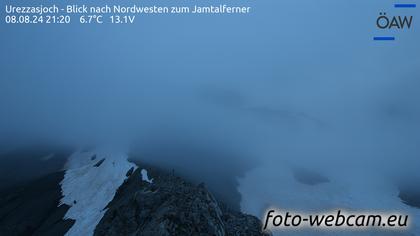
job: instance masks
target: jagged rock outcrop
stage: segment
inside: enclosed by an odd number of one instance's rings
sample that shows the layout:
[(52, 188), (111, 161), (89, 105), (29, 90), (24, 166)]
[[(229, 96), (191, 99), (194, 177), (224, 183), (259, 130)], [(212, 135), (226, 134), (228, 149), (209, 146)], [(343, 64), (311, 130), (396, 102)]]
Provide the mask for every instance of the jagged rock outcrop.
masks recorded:
[(141, 169), (134, 171), (126, 181), (119, 189), (112, 202), (108, 206), (108, 210), (96, 228), (95, 233), (96, 236), (105, 235), (110, 236), (115, 235), (170, 236), (183, 235), (215, 235), (219, 236), (230, 235), (265, 235), (261, 231), (261, 223), (256, 217), (233, 211), (216, 200), (203, 184), (196, 186), (180, 178), (162, 171), (151, 168), (147, 168), (149, 177), (153, 179), (153, 183), (144, 182), (140, 173)]

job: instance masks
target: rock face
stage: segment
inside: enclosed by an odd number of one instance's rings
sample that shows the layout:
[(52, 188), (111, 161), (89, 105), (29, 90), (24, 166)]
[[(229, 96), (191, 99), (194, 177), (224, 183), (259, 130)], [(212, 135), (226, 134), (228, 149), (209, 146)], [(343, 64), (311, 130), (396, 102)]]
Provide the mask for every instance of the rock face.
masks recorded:
[(293, 171), (294, 177), (299, 183), (307, 185), (314, 186), (320, 184), (329, 182), (329, 179), (326, 177), (314, 171), (312, 171), (302, 168), (294, 168)]
[(59, 183), (63, 178), (65, 172), (57, 172), (46, 176), (24, 185), (10, 189), (5, 190), (0, 193), (0, 235), (16, 236), (37, 235), (64, 235), (74, 223), (72, 220), (62, 220), (69, 207), (65, 205), (57, 207), (62, 196)]
[(255, 217), (230, 210), (214, 198), (202, 184), (197, 186), (189, 183), (180, 178), (152, 168), (147, 168), (149, 176), (149, 178), (153, 178), (153, 183), (143, 181), (139, 169), (133, 172), (123, 185), (119, 188), (117, 193), (112, 201), (108, 206), (107, 212), (95, 229), (95, 235), (123, 235), (162, 236), (169, 235), (173, 236), (180, 235), (215, 235), (219, 236), (230, 235), (265, 235), (261, 230), (261, 222)]
[[(182, 178), (158, 169), (138, 163), (141, 168), (136, 168), (134, 164), (127, 167), (122, 174), (123, 178), (111, 192), (111, 197), (98, 207), (94, 207), (97, 202), (91, 195), (89, 204), (82, 205), (82, 199), (72, 198), (64, 204), (60, 204), (65, 196), (65, 189), (62, 184), (65, 179), (65, 171), (52, 172), (47, 168), (38, 174), (35, 170), (30, 170), (37, 174), (25, 176), (18, 181), (12, 183), (10, 187), (5, 188), (0, 182), (0, 235), (16, 236), (37, 235), (64, 235), (71, 232), (78, 223), (78, 219), (74, 220), (66, 216), (74, 207), (83, 206), (88, 212), (87, 217), (81, 217), (82, 222), (93, 229), (86, 235), (90, 235), (94, 231), (94, 235), (140, 235), (144, 236), (211, 235), (219, 236), (232, 235), (239, 236), (244, 235), (265, 235), (261, 231), (261, 223), (256, 217), (243, 214), (224, 205), (211, 194), (203, 184), (194, 185)], [(88, 153), (86, 157), (88, 161), (85, 170), (94, 177), (84, 182), (86, 185), (77, 184), (71, 187), (69, 191), (88, 191), (95, 186), (95, 181), (103, 189), (105, 184), (98, 180), (102, 175), (115, 177), (116, 171), (112, 168), (104, 168), (109, 164), (108, 159), (104, 160), (99, 156), (92, 156)], [(21, 159), (11, 158), (6, 164), (8, 171), (7, 176), (10, 172), (10, 179), (14, 179), (16, 171), (19, 177)], [(48, 165), (61, 155), (47, 156), (42, 153), (36, 161)], [(101, 218), (92, 223), (92, 213), (99, 213)], [(103, 199), (104, 191), (95, 191), (93, 195)], [(60, 158), (59, 165), (51, 164), (54, 171), (58, 165), (60, 170), (63, 162)], [(118, 166), (113, 161), (111, 167)], [(113, 194), (118, 187), (117, 194)]]
[(400, 188), (399, 198), (401, 199), (403, 203), (407, 205), (412, 207), (419, 208), (420, 210), (420, 190), (417, 188)]

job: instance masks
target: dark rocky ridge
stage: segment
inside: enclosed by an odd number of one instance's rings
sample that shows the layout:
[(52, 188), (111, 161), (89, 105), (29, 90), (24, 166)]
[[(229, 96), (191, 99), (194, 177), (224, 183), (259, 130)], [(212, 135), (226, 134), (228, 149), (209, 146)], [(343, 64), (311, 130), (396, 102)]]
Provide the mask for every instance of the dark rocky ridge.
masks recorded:
[(135, 150), (130, 154), (130, 160), (140, 166), (145, 163), (151, 166), (160, 168), (169, 172), (174, 172), (176, 176), (180, 177), (187, 181), (197, 185), (203, 182), (206, 184), (206, 188), (218, 199), (233, 209), (239, 211), (242, 197), (238, 190), (239, 185), (238, 178), (245, 175), (249, 171), (255, 167), (258, 163), (250, 161), (253, 158), (248, 158), (244, 155), (236, 153), (224, 148), (203, 146), (197, 144), (192, 140), (185, 141), (181, 138), (173, 137), (169, 140), (147, 142), (147, 140), (142, 140), (141, 145), (137, 145)]
[[(231, 235), (262, 235), (260, 221), (256, 218), (233, 210), (215, 199), (203, 185), (197, 186), (188, 182), (183, 178), (148, 166), (149, 177), (154, 179), (152, 184), (142, 181), (139, 169), (135, 171), (127, 171), (128, 180), (120, 188), (113, 200), (108, 206), (109, 209), (96, 230), (96, 235)], [(36, 150), (26, 150), (2, 155), (2, 178), (7, 177), (4, 182), (6, 184), (0, 186), (0, 235), (64, 235), (74, 225), (74, 220), (62, 220), (69, 207), (65, 205), (58, 207), (59, 202), (62, 197), (60, 184), (64, 175), (64, 171), (60, 171), (69, 153), (55, 151), (51, 152), (47, 149), (41, 152)], [(51, 159), (42, 159), (51, 153), (56, 153)], [(146, 167), (141, 163), (137, 163), (141, 166)], [(130, 216), (134, 217), (130, 222)]]
[(49, 235), (53, 236), (58, 235), (64, 235), (70, 228), (74, 224), (74, 220), (62, 220), (69, 207), (65, 205), (58, 207), (59, 201), (62, 197), (60, 183), (64, 176), (64, 172), (57, 172), (45, 176), (39, 179), (26, 184), (4, 190), (0, 194), (0, 235), (14, 236), (39, 235)]
[(119, 188), (116, 195), (113, 200), (109, 203), (107, 212), (94, 231), (96, 236), (105, 235), (133, 235), (152, 236), (203, 235), (265, 235), (261, 230), (261, 223), (256, 217), (244, 214), (230, 209), (223, 204), (216, 200), (203, 184), (197, 186), (185, 181), (181, 178), (147, 166), (149, 178), (153, 178), (153, 184), (141, 180), (140, 168), (133, 172), (123, 185)]

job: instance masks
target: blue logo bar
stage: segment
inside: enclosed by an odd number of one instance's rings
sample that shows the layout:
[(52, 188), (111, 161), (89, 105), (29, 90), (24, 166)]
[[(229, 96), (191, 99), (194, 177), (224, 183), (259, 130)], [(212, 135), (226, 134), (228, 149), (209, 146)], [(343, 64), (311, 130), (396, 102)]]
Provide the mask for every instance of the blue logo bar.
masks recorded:
[(394, 4), (394, 7), (397, 8), (416, 8), (416, 4)]
[(395, 39), (395, 37), (391, 37), (385, 36), (387, 37), (374, 37), (374, 40), (377, 41), (394, 41)]

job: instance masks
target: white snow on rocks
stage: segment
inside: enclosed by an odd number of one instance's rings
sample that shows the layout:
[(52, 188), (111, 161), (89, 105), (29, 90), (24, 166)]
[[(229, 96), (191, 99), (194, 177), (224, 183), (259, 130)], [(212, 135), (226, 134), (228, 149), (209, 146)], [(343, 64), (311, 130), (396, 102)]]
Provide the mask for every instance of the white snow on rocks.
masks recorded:
[[(70, 156), (66, 165), (66, 172), (61, 185), (63, 197), (60, 204), (65, 204), (71, 206), (63, 219), (74, 219), (75, 223), (66, 234), (69, 236), (86, 236), (93, 235), (95, 228), (105, 213), (107, 204), (113, 199), (117, 190), (123, 183), (126, 178), (127, 171), (132, 167), (136, 168), (136, 165), (127, 160), (127, 155), (122, 153), (98, 152), (76, 152)], [(105, 160), (97, 167), (93, 166), (105, 157)], [(94, 159), (91, 157), (97, 155)]]
[(147, 170), (146, 169), (142, 169), (141, 172), (141, 176), (143, 181), (150, 183), (153, 183), (153, 178), (151, 179), (149, 179)]

